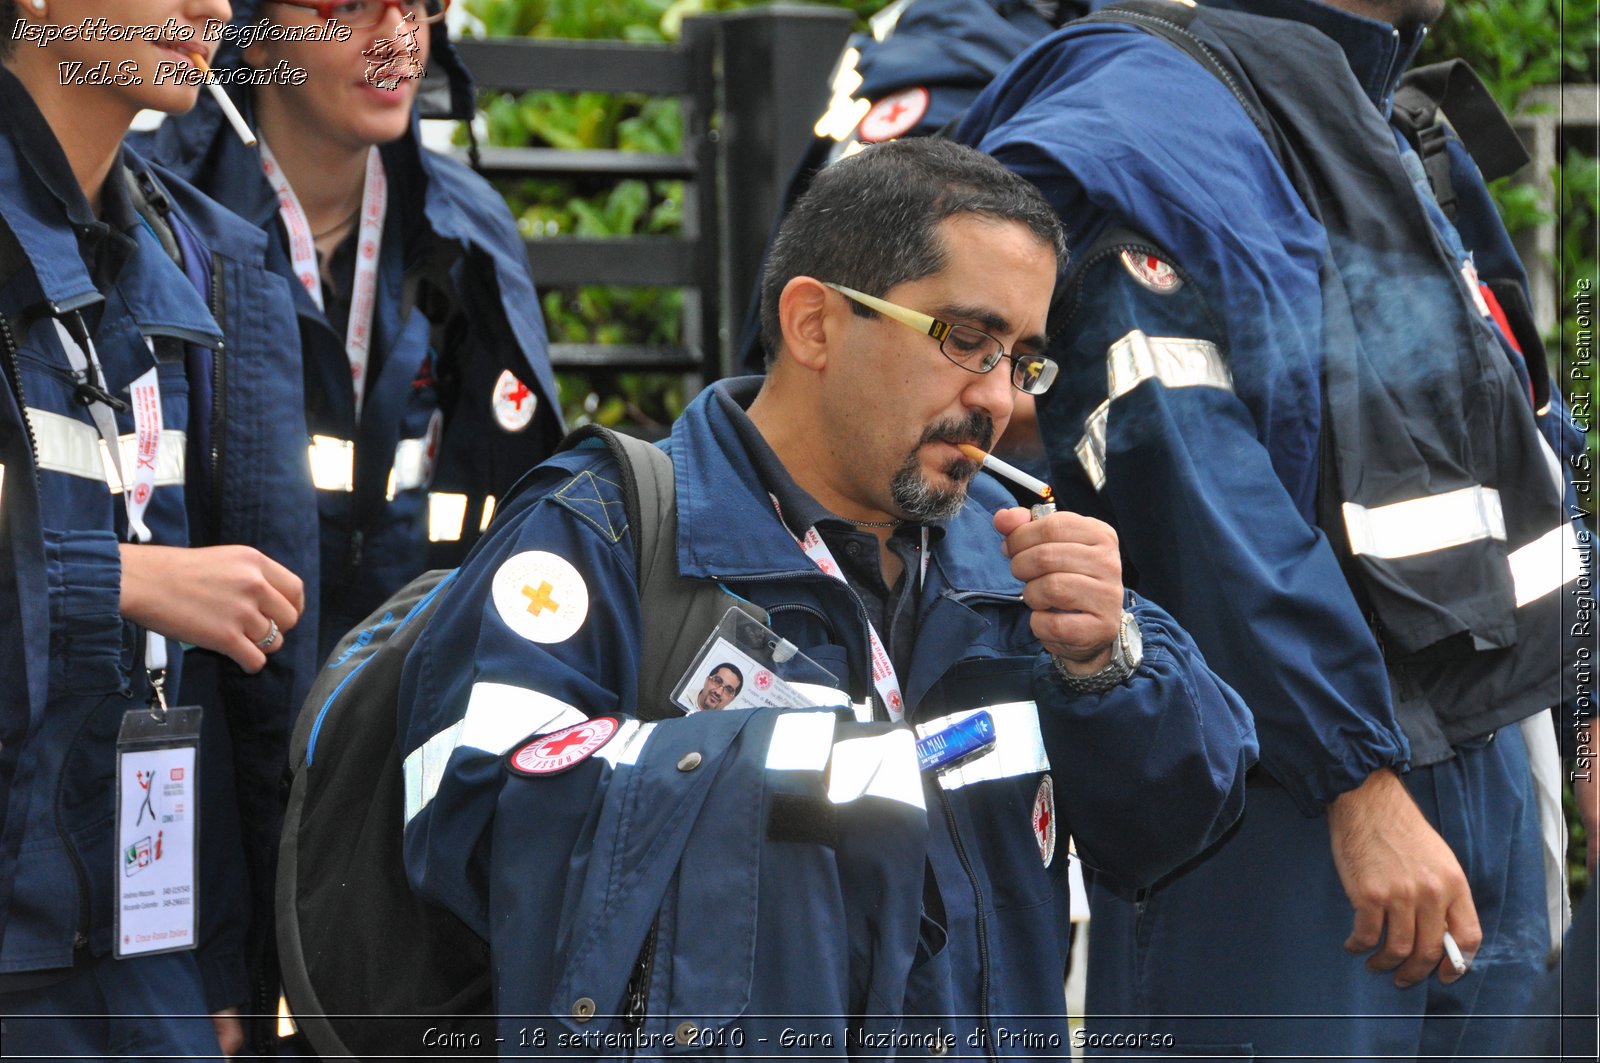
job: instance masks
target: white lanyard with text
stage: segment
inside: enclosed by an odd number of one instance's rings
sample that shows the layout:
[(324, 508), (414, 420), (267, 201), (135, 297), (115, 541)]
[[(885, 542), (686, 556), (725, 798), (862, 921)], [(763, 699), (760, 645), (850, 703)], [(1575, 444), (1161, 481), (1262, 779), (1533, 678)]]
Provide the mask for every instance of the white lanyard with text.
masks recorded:
[[(375, 305), (381, 241), (387, 206), (386, 177), (379, 150), (374, 146), (369, 149), (361, 208), (355, 271), (345, 342), (351, 373), (356, 417), (358, 421), (363, 403)], [(287, 227), (292, 269), (318, 308), (325, 310), (313, 234), (302, 206), (264, 139), (260, 145), (263, 171), (278, 198), (280, 215)]]
[[(130, 541), (137, 543), (148, 543), (152, 536), (143, 519), (155, 486), (162, 429), (162, 414), (157, 369), (153, 366), (130, 384), (129, 390), (135, 427), (134, 467), (131, 480), (124, 466), (124, 457), (112, 407), (103, 401), (90, 401), (88, 408), (121, 485)], [(106, 382), (93, 342), (85, 328), (81, 337), (74, 337), (58, 317), (54, 322), (70, 365), (80, 381), (103, 390)], [(164, 671), (167, 663), (165, 638), (151, 633), (146, 639), (146, 667), (154, 675)]]
[[(868, 617), (867, 626), (874, 686), (892, 721), (900, 722), (904, 715), (904, 704), (899, 681), (888, 652), (875, 627)], [(848, 582), (834, 556), (813, 525), (796, 541), (806, 555), (824, 572), (848, 586)], [(928, 562), (928, 530), (925, 526), (920, 529), (921, 539), (918, 587), (925, 579)], [(775, 496), (772, 503), (778, 507)]]

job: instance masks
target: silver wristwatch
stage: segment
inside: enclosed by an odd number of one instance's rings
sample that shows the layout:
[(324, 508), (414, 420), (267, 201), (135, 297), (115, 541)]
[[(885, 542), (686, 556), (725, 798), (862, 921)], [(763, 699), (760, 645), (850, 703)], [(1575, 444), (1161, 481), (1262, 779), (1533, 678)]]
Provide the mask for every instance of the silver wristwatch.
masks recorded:
[(1123, 610), (1117, 638), (1113, 642), (1111, 660), (1102, 668), (1089, 674), (1079, 675), (1070, 672), (1061, 658), (1052, 658), (1062, 686), (1074, 694), (1101, 694), (1122, 683), (1132, 675), (1142, 660), (1143, 647), (1142, 636), (1137, 620), (1131, 612)]

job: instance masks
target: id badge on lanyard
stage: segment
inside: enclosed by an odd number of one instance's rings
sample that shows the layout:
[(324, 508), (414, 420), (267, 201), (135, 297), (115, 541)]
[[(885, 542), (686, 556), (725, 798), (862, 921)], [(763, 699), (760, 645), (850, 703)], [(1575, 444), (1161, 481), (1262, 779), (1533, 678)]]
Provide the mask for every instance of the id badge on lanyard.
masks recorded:
[[(355, 416), (359, 423), (364, 397), (376, 301), (377, 276), (387, 203), (386, 175), (378, 148), (369, 148), (360, 215), (355, 273), (345, 341), (353, 385)], [(313, 234), (302, 205), (264, 139), (260, 145), (262, 169), (278, 199), (280, 215), (288, 232), (291, 263), (297, 278), (318, 308), (325, 310)]]
[[(166, 708), (164, 691), (167, 650), (165, 636), (146, 629), (144, 662), (153, 688), (149, 706), (125, 712), (116, 746), (117, 840), (112, 872), (116, 886), (114, 954), (118, 958), (194, 948), (197, 942), (197, 861), (199, 707)], [(128, 386), (135, 428), (132, 451), (124, 453), (99, 357), (81, 317), (73, 317), (71, 329), (58, 318), (54, 321), (73, 373), (98, 396), (87, 405), (121, 489), (131, 543), (148, 543), (153, 536), (143, 519), (155, 487), (163, 423), (157, 367), (153, 366)]]
[[(892, 663), (887, 647), (869, 619), (867, 629), (873, 684), (880, 702), (893, 722), (901, 722), (904, 718), (904, 704), (901, 685)], [(815, 528), (811, 526), (804, 535), (794, 538), (803, 551), (823, 572), (849, 587), (848, 581), (834, 556)], [(922, 526), (918, 578), (919, 589), (925, 580), (929, 559), (927, 528)], [(782, 518), (781, 508), (775, 496), (768, 495), (770, 499)]]
[(114, 873), (116, 885), (114, 955), (120, 958), (191, 949), (197, 945), (198, 917), (197, 873), (199, 810), (198, 748), (201, 710), (197, 705), (167, 709), (158, 704), (125, 712), (117, 740), (117, 844)]

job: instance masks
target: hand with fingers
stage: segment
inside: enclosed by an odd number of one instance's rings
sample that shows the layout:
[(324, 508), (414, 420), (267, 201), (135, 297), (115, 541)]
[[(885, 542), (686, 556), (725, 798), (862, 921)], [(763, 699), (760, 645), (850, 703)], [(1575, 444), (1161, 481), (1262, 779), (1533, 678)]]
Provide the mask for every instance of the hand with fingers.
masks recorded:
[(1070, 512), (1057, 512), (1033, 521), (1027, 509), (1011, 508), (997, 512), (993, 524), (1004, 538), (1003, 551), (1011, 561), (1011, 572), (1024, 583), (1023, 599), (1033, 611), (1029, 626), (1045, 648), (1073, 674), (1088, 675), (1101, 669), (1111, 660), (1113, 643), (1118, 635), (1125, 597), (1117, 534), (1111, 526), (1098, 520)]
[[(1328, 807), (1328, 820), (1335, 864), (1344, 889), (1355, 910), (1353, 929), (1344, 946), (1352, 954), (1370, 953), (1366, 967), (1375, 972), (1394, 971), (1394, 982), (1400, 989), (1422, 982), (1434, 971), (1446, 985), (1462, 977), (1482, 942), (1482, 933), (1468, 881), (1454, 853), (1421, 812), (1394, 771), (1383, 768), (1369, 776), (1362, 785), (1337, 797)], [(1458, 969), (1444, 943), (1447, 930), (1458, 946), (1466, 965)]]
[(121, 612), (126, 618), (168, 637), (228, 655), (247, 672), (255, 673), (265, 666), (268, 654), (276, 652), (284, 645), (285, 634), (294, 628), (305, 606), (303, 586), (299, 577), (254, 548), (237, 545), (191, 548), (122, 544)]

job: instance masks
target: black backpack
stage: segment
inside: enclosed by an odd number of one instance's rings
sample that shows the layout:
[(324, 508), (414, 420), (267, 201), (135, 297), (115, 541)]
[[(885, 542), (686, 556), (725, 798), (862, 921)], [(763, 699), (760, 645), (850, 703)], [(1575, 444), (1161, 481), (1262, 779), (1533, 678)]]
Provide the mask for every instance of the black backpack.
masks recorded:
[[(291, 739), (290, 764), (293, 780), (281, 846), (277, 885), (277, 931), (284, 992), (300, 1031), (322, 1057), (421, 1057), (424, 1032), (432, 1045), (494, 1045), (492, 990), (488, 945), (453, 915), (413, 894), (403, 867), (404, 790), (395, 709), (405, 657), (454, 581), (456, 570), (434, 570), (416, 578), (341, 640), (314, 685)], [(639, 690), (668, 691), (698, 650), (700, 639), (736, 601), (712, 584), (682, 579), (676, 569), (676, 515), (671, 458), (650, 444), (590, 425), (567, 436), (560, 451), (596, 439), (610, 448), (617, 460), (635, 551), (645, 626)], [(659, 706), (640, 706), (641, 718), (678, 715), (663, 698)]]

